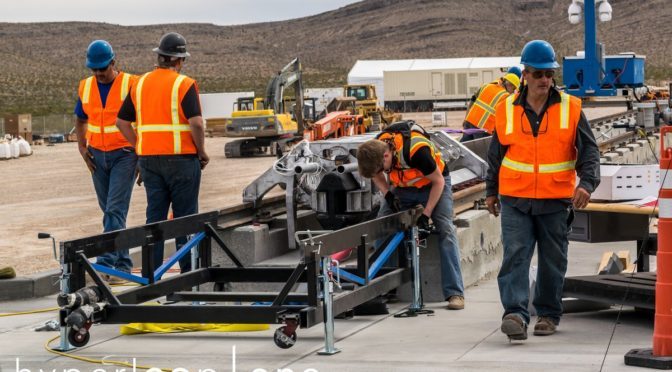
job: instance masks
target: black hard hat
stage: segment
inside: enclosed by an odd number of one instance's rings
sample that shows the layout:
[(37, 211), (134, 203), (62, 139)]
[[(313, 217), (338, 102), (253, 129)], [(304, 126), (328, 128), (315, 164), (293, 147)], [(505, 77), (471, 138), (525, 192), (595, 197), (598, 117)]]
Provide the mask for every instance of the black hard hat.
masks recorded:
[(154, 48), (153, 51), (161, 55), (173, 57), (189, 57), (190, 55), (186, 49), (186, 41), (184, 37), (178, 33), (174, 32), (170, 32), (163, 35), (160, 40), (158, 48)]

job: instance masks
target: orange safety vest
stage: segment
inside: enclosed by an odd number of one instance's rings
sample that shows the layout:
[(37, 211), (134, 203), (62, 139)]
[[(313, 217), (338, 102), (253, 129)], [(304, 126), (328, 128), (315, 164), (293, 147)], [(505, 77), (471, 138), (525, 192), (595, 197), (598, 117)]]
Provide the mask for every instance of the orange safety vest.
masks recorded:
[(195, 81), (170, 69), (158, 68), (153, 71), (145, 74), (140, 79), (130, 95), (136, 109), (137, 135), (136, 154), (141, 155), (165, 155), (196, 154), (197, 150), (192, 137), (189, 123), (182, 110), (181, 103), (186, 94)]
[(499, 171), (499, 194), (508, 196), (539, 199), (572, 198), (577, 177), (575, 168), (577, 156), (575, 145), (576, 132), (581, 113), (581, 100), (560, 91), (561, 102), (551, 105), (541, 119), (538, 136), (533, 137), (531, 127), (522, 105), (513, 105), (518, 94), (511, 95), (496, 108), (496, 131), (500, 143), (508, 148)]
[(414, 187), (421, 188), (432, 183), (420, 170), (410, 167), (403, 156), (405, 144), (410, 146), (409, 155), (409, 161), (418, 150), (426, 146), (430, 148), (431, 154), (435, 160), (441, 174), (445, 167), (445, 163), (442, 158), (440, 151), (437, 150), (433, 143), (422, 134), (411, 130), (410, 141), (404, 141), (404, 136), (400, 133), (393, 133), (383, 132), (378, 137), (379, 140), (393, 143), (395, 148), (393, 164), (393, 168), (389, 174), (391, 184), (397, 187)]
[(470, 108), (465, 119), (468, 122), (478, 128), (482, 129), (491, 134), (494, 130), (495, 126), (495, 109), (498, 103), (504, 99), (509, 95), (505, 88), (499, 85), (497, 81), (484, 85), (480, 90), (477, 98)]
[(89, 146), (102, 151), (111, 151), (125, 147), (131, 147), (130, 143), (126, 140), (116, 126), (117, 115), (123, 102), (130, 90), (132, 86), (137, 80), (137, 76), (120, 72), (114, 80), (107, 97), (105, 108), (103, 106), (96, 78), (92, 76), (86, 79), (80, 81), (78, 92), (79, 98), (82, 104), (83, 111), (87, 114), (88, 118), (86, 137)]

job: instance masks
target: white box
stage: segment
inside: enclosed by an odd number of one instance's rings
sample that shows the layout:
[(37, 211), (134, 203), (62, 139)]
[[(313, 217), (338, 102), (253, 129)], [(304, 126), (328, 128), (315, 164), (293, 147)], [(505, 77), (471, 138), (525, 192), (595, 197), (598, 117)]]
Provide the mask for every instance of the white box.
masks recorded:
[(600, 165), (601, 183), (591, 196), (593, 200), (619, 201), (626, 200), (638, 200), (650, 196), (657, 197), (660, 185), (660, 172), (658, 164), (646, 165), (604, 165)]
[(447, 124), (447, 119), (446, 112), (432, 112), (432, 125), (437, 126), (446, 126)]

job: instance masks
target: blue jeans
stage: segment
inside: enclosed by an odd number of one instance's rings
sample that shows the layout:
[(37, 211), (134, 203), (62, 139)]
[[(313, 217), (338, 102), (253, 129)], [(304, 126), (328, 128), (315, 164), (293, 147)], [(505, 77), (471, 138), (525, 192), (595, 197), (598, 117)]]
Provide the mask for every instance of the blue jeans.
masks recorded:
[[(172, 204), (173, 217), (177, 218), (198, 213), (198, 199), (201, 177), (200, 162), (196, 156), (182, 155), (167, 155), (163, 156), (141, 156), (138, 161), (147, 196), (146, 222), (151, 223), (167, 220), (169, 209)], [(163, 263), (164, 241), (154, 243), (154, 271)], [(189, 253), (179, 261), (182, 273), (191, 270), (191, 258)], [(178, 249), (187, 242), (187, 237), (180, 237), (175, 240)]]
[[(126, 228), (126, 222), (135, 176), (137, 156), (132, 148), (124, 148), (107, 152), (90, 147), (89, 151), (92, 155), (96, 168), (92, 176), (93, 181), (99, 205), (103, 213), (103, 222), (104, 232), (109, 232)], [(106, 253), (97, 257), (96, 263), (108, 267), (129, 273), (133, 266), (128, 249), (118, 251)]]
[(529, 324), (530, 318), (528, 310), (529, 296), (529, 268), (536, 244), (538, 251), (538, 265), (536, 286), (533, 303), (539, 317), (551, 317), (558, 325), (562, 312), (562, 294), (565, 274), (567, 269), (568, 223), (569, 210), (563, 210), (553, 213), (538, 215), (525, 214), (516, 208), (505, 203), (501, 203), (501, 221), (504, 250), (504, 255), (501, 269), (498, 275), (498, 282), (501, 301), (505, 311), (504, 315), (512, 313), (519, 315)]
[[(439, 233), (438, 248), (440, 253), (441, 275), (442, 291), (445, 299), (455, 295), (463, 296), (464, 292), (464, 287), (461, 272), (460, 259), (460, 255), (456, 233), (456, 229), (452, 222), (453, 210), (453, 202), (450, 175), (444, 177), (445, 181), (445, 185), (441, 196), (436, 206), (433, 211), (431, 218)], [(429, 197), (430, 187), (426, 187), (422, 189), (411, 187), (405, 188), (396, 188), (392, 191), (400, 200), (402, 209), (406, 210), (420, 204), (425, 206)], [(383, 199), (378, 216), (384, 216), (392, 213), (392, 211)]]

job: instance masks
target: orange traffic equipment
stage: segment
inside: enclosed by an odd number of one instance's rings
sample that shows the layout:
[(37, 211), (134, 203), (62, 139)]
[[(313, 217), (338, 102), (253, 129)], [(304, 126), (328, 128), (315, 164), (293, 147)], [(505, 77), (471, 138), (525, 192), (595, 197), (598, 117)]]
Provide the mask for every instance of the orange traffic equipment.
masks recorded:
[(672, 369), (672, 171), (672, 147), (666, 144), (666, 136), (672, 133), (672, 126), (661, 127), (660, 135), (661, 139), (660, 172), (661, 184), (658, 201), (659, 212), (657, 254), (657, 267), (655, 297), (655, 314), (653, 340), (653, 349), (632, 349), (625, 356), (625, 364), (636, 366), (659, 369)]

